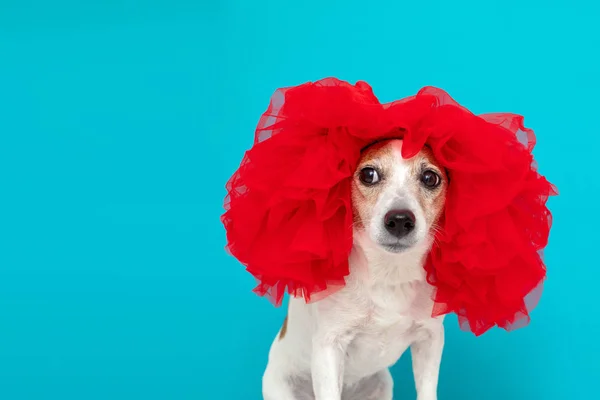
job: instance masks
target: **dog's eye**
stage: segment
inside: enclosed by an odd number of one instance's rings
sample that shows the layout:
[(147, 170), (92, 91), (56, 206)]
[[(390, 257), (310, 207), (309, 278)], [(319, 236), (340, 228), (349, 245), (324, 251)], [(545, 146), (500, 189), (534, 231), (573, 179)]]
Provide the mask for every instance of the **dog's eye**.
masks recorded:
[(424, 185), (426, 187), (431, 189), (437, 187), (441, 182), (441, 178), (438, 174), (433, 171), (429, 170), (427, 170), (422, 173), (421, 177), (421, 181)]
[(366, 185), (372, 185), (378, 183), (380, 179), (380, 177), (378, 173), (374, 168), (370, 167), (366, 167), (361, 170), (359, 174), (359, 178), (362, 183)]

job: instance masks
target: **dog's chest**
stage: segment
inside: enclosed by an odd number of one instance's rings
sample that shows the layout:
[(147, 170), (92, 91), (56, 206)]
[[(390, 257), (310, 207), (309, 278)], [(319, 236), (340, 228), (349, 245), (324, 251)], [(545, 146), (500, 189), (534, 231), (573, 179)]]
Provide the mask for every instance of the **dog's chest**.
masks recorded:
[(391, 288), (387, 290), (378, 290), (370, 295), (370, 305), (365, 314), (365, 321), (347, 349), (346, 362), (347, 373), (358, 378), (375, 373), (394, 364), (414, 341), (424, 338), (429, 334), (432, 321), (428, 314), (419, 309), (418, 304), (415, 300), (415, 292), (406, 288), (399, 290)]

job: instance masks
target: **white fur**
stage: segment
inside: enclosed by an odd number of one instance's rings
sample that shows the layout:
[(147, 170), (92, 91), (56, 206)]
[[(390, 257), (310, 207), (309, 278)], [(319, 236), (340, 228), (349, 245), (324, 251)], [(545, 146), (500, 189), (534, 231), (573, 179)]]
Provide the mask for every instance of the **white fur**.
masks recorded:
[[(418, 202), (406, 183), (410, 169), (400, 156), (390, 182), (379, 198), (372, 220), (365, 228), (354, 232), (354, 246), (349, 259), (350, 273), (343, 289), (315, 303), (307, 304), (301, 299), (290, 298), (287, 331), (282, 339), (278, 334), (271, 347), (268, 364), (263, 379), (263, 395), (265, 400), (392, 400), (393, 383), (388, 368), (394, 364), (407, 349), (411, 349), (415, 382), (418, 400), (437, 400), (437, 384), (444, 340), (443, 318), (432, 318), (432, 287), (427, 284), (423, 267), (424, 258), (431, 244), (431, 236)], [(377, 242), (388, 240), (381, 222), (387, 210), (398, 207), (409, 208), (416, 215), (417, 225), (409, 249), (396, 254), (385, 251)]]

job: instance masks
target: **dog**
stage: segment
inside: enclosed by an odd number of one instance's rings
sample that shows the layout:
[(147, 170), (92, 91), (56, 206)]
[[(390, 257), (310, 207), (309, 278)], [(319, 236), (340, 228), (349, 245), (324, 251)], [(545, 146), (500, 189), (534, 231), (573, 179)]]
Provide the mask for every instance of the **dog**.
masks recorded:
[(352, 182), (353, 230), (353, 247), (349, 257), (350, 273), (343, 288), (316, 302), (307, 304), (302, 298), (290, 298), (287, 317), (270, 348), (267, 366), (263, 376), (263, 396), (265, 400), (391, 400), (393, 395), (393, 381), (389, 369), (410, 347), (417, 396), (418, 400), (437, 400), (438, 378), (444, 344), (443, 316), (433, 318), (433, 287), (427, 283), (424, 262), (434, 240), (438, 222), (443, 213), (449, 178), (426, 146), (411, 159), (402, 159), (402, 139), (393, 139), (372, 144), (363, 150)]

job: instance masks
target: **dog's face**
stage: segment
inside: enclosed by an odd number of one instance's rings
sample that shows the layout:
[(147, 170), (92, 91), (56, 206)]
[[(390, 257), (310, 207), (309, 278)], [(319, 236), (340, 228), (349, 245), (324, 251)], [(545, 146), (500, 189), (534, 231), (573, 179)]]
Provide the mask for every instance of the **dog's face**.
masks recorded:
[(435, 160), (431, 151), (426, 147), (413, 158), (404, 160), (401, 155), (402, 140), (390, 140), (372, 145), (364, 150), (354, 177), (352, 187), (352, 199), (354, 211), (354, 229), (373, 244), (388, 253), (399, 253), (431, 242), (435, 232), (437, 222), (443, 210), (448, 181), (445, 172)]

